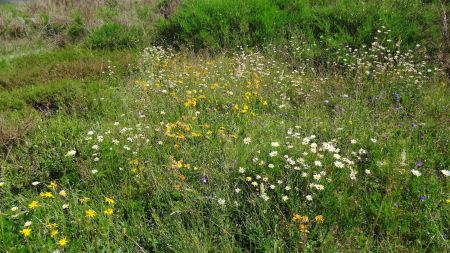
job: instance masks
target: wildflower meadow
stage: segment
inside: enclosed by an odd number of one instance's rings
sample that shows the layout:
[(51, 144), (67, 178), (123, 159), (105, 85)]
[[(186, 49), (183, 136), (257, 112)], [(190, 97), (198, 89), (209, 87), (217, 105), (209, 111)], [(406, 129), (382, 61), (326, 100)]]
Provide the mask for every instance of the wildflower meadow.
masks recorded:
[[(449, 182), (450, 94), (446, 67), (434, 52), (439, 47), (418, 41), (402, 41), (391, 26), (376, 23), (368, 43), (357, 45), (350, 43), (334, 44), (325, 38), (312, 41), (293, 34), (283, 42), (262, 44), (258, 47), (242, 45), (213, 52), (220, 43), (203, 50), (183, 43), (188, 37), (168, 44), (166, 27), (181, 27), (174, 22), (189, 16), (193, 8), (203, 6), (204, 1), (182, 1), (173, 12), (166, 13), (176, 1), (144, 1), (138, 4), (127, 3), (105, 4), (95, 1), (98, 6), (97, 19), (118, 18), (128, 12), (136, 30), (129, 28), (114, 34), (114, 27), (100, 28), (84, 16), (88, 7), (70, 5), (85, 11), (66, 27), (73, 33), (58, 32), (52, 16), (47, 17), (56, 34), (45, 38), (24, 27), (27, 34), (17, 38), (5, 37), (0, 62), (0, 252), (449, 252), (450, 191)], [(30, 3), (6, 4), (3, 13), (31, 11)], [(199, 30), (192, 43), (220, 41)], [(77, 27), (83, 25), (83, 37), (70, 39)], [(42, 12), (55, 13), (61, 6), (55, 4)], [(15, 26), (12, 19), (0, 24), (0, 28)], [(109, 34), (114, 36), (105, 44), (95, 44)], [(162, 36), (146, 40), (148, 30)], [(427, 7), (448, 8), (445, 4), (430, 3)], [(145, 12), (152, 22), (137, 21)], [(169, 34), (192, 34), (192, 29), (177, 33), (176, 28)], [(31, 41), (56, 44), (39, 47)], [(262, 6), (283, 1), (260, 1)], [(270, 39), (273, 33), (261, 33)], [(90, 46), (106, 47), (104, 51)]]

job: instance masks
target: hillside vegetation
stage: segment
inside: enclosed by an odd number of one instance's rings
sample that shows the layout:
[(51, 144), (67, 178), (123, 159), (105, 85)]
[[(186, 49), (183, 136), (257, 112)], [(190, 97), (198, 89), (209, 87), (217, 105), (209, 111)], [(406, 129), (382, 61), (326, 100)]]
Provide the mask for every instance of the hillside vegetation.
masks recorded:
[(258, 0), (238, 1), (195, 0), (135, 1), (47, 1), (0, 5), (0, 202), (0, 252), (449, 252), (450, 193), (449, 180), (450, 95), (448, 77), (448, 4), (444, 1), (407, 1), (395, 0), (361, 1)]

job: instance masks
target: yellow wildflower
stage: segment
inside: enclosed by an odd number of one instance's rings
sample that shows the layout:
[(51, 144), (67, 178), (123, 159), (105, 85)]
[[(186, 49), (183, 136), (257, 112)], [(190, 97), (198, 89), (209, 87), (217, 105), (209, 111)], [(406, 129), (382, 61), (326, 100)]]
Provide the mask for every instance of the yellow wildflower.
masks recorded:
[(50, 192), (41, 192), (40, 195), (41, 198), (54, 198), (54, 195)]
[(96, 212), (94, 210), (90, 209), (85, 212), (85, 216), (88, 218), (92, 218), (96, 216)]
[(91, 199), (88, 197), (82, 197), (80, 200), (81, 203), (86, 203)]
[(308, 216), (302, 216), (300, 220), (302, 223), (308, 223), (309, 221), (309, 220)]
[(39, 203), (38, 201), (31, 201), (33, 202), (29, 203), (28, 207), (31, 209), (33, 209), (37, 207), (38, 207)]
[(114, 204), (115, 203), (114, 199), (107, 197), (105, 197), (105, 202), (110, 205)]
[(193, 137), (200, 137), (203, 135), (200, 133), (196, 132), (192, 132), (191, 135)]
[(25, 229), (20, 230), (20, 235), (21, 233), (24, 237), (28, 237), (31, 233), (32, 230), (28, 228), (23, 228)]
[(59, 192), (59, 194), (60, 196), (64, 197), (68, 196), (67, 195), (66, 191), (62, 190)]
[(65, 237), (61, 238), (58, 242), (58, 244), (60, 247), (64, 247), (67, 246), (68, 242), (69, 241), (65, 238), (67, 237)]
[(292, 219), (292, 221), (296, 222), (294, 221), (298, 221), (303, 217), (299, 214), (294, 213)]
[(243, 110), (242, 108), (241, 113), (247, 113), (249, 108), (249, 106), (247, 105), (243, 105)]
[(315, 219), (317, 223), (321, 223), (325, 220), (324, 219), (323, 215), (317, 215), (315, 218)]
[(214, 83), (211, 85), (211, 89), (213, 90), (219, 87), (219, 84), (218, 83)]
[(51, 237), (56, 237), (58, 235), (59, 231), (56, 229), (55, 229), (51, 231)]
[(308, 233), (309, 232), (307, 227), (308, 226), (304, 224), (300, 224), (299, 227), (299, 231), (302, 233)]
[(177, 169), (181, 169), (183, 166), (183, 164), (181, 160), (179, 161), (174, 161), (172, 165), (172, 168)]
[(55, 190), (57, 188), (57, 184), (56, 181), (53, 181), (47, 186), (53, 190)]
[(107, 208), (104, 212), (104, 214), (108, 215), (112, 215), (113, 213), (113, 209), (111, 208)]
[(197, 102), (195, 98), (190, 98), (192, 99), (187, 99), (184, 104), (185, 107), (196, 107)]

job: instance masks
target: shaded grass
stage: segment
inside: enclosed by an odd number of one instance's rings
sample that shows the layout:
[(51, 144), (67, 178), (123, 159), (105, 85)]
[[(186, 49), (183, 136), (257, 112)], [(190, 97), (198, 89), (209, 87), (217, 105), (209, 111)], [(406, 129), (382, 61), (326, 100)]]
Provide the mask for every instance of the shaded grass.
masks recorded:
[(131, 51), (95, 52), (80, 48), (72, 47), (71, 48), (56, 50), (40, 53), (34, 53), (9, 59), (0, 59), (0, 87), (4, 89), (11, 89), (39, 83), (44, 83), (64, 79), (85, 79), (100, 78), (106, 75), (110, 72), (108, 65), (112, 67), (111, 71), (117, 71), (122, 75), (127, 73), (128, 69), (128, 65), (134, 61), (135, 53)]

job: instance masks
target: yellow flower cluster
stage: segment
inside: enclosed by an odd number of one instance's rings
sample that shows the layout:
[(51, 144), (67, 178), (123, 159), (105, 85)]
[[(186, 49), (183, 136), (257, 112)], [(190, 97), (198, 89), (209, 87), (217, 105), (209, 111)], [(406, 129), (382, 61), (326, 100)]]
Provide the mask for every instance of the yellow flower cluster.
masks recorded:
[[(298, 228), (301, 233), (309, 233), (309, 231), (310, 221), (308, 216), (303, 216), (299, 214), (295, 213), (293, 213), (292, 221), (294, 222), (298, 222), (299, 223)], [(323, 215), (318, 215), (316, 216), (315, 216), (314, 220), (316, 223), (317, 224), (323, 223), (324, 222), (324, 218)]]

